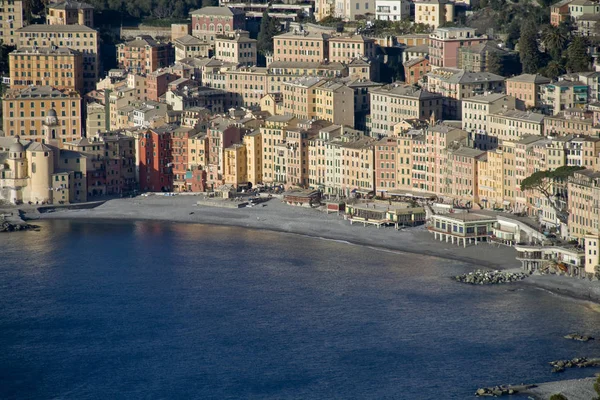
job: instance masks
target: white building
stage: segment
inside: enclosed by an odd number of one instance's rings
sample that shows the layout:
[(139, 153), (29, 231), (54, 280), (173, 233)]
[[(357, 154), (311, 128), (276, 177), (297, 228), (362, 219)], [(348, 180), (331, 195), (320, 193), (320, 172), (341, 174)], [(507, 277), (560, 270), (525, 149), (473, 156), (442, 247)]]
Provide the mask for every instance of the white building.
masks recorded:
[(410, 2), (406, 0), (376, 0), (376, 20), (398, 21), (410, 17)]
[(340, 18), (346, 21), (352, 21), (356, 20), (356, 17), (360, 15), (365, 16), (368, 14), (375, 15), (375, 6), (376, 0), (336, 0), (335, 7), (335, 17)]

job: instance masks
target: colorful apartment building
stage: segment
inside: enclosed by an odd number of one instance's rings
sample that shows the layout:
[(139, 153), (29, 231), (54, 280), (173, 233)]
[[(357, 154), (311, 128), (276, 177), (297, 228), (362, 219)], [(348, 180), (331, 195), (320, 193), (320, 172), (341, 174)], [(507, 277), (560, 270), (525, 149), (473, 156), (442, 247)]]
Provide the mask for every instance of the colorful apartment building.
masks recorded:
[(445, 28), (438, 28), (430, 35), (429, 48), (429, 58), (432, 69), (440, 68), (444, 67), (449, 68), (459, 68), (459, 49), (463, 47), (468, 47), (480, 45), (488, 41), (488, 36), (477, 36), (474, 28), (450, 27)]
[(84, 87), (83, 76), (83, 55), (78, 51), (63, 47), (22, 47), (9, 54), (9, 66), (11, 82), (11, 88), (18, 89), (34, 85), (37, 86), (51, 86), (60, 90), (74, 90), (81, 93)]
[(243, 30), (246, 28), (245, 13), (237, 8), (221, 7), (204, 7), (190, 12), (192, 20), (192, 35), (205, 41), (213, 43), (217, 35), (238, 30)]
[(17, 50), (23, 47), (65, 47), (83, 53), (83, 80), (84, 92), (95, 90), (100, 72), (101, 66), (99, 55), (99, 40), (97, 31), (84, 25), (30, 25), (17, 30), (18, 38)]
[(26, 24), (24, 17), (23, 1), (19, 0), (2, 0), (0, 3), (0, 21), (3, 21), (0, 25), (0, 40), (5, 44), (11, 46), (17, 46), (19, 42), (18, 37), (18, 30)]
[(5, 94), (2, 101), (3, 113), (3, 124), (5, 135), (13, 137), (18, 136), (23, 140), (28, 140), (40, 142), (44, 142), (48, 117), (56, 118), (58, 122), (57, 126), (52, 126), (52, 139), (61, 143), (75, 141), (83, 136), (82, 115), (82, 98), (78, 92), (70, 90), (60, 90), (47, 86), (34, 86), (21, 89), (9, 89)]
[(140, 74), (149, 74), (161, 68), (170, 66), (174, 60), (173, 50), (170, 43), (159, 43), (151, 37), (147, 35), (141, 35), (130, 41), (117, 45), (117, 61), (121, 67), (129, 71)]

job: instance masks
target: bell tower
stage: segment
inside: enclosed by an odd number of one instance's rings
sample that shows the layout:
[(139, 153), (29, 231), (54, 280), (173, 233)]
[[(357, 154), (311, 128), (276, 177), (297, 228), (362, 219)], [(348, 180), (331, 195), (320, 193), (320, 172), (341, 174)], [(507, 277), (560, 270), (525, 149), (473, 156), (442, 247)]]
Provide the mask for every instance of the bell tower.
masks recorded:
[(43, 143), (51, 145), (58, 145), (59, 139), (59, 127), (56, 110), (50, 109), (47, 114), (45, 121), (43, 123), (44, 136)]

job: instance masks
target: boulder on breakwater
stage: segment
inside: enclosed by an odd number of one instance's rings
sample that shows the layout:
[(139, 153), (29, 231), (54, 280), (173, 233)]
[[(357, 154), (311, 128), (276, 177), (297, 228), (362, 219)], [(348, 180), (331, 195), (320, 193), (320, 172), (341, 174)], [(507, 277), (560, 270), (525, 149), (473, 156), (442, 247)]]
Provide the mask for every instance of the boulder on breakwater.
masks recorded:
[(11, 232), (29, 230), (37, 229), (40, 227), (39, 226), (23, 223), (14, 223), (6, 221), (2, 221), (1, 223), (0, 221), (0, 232)]
[(516, 394), (522, 391), (536, 387), (535, 385), (499, 385), (497, 386), (477, 389), (475, 395), (482, 397), (497, 397), (507, 395), (511, 395)]
[(572, 334), (565, 335), (564, 338), (567, 339), (578, 341), (586, 342), (589, 341), (594, 340), (594, 338), (590, 336), (586, 335), (583, 335), (575, 333), (570, 333)]
[(516, 282), (524, 279), (530, 275), (524, 272), (509, 272), (494, 270), (496, 271), (486, 271), (478, 270), (466, 274), (455, 276), (454, 279), (459, 282), (476, 285), (493, 284), (498, 284)]
[(561, 360), (551, 361), (549, 364), (553, 367), (552, 372), (555, 373), (562, 372), (568, 368), (575, 368), (595, 367), (600, 366), (600, 358), (590, 358), (583, 357), (579, 358), (574, 358), (570, 360)]

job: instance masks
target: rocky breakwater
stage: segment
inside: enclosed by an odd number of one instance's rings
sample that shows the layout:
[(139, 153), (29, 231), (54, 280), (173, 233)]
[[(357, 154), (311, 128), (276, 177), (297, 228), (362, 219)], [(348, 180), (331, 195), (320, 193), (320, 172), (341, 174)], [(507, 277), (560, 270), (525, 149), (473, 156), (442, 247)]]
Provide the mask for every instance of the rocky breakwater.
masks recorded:
[(0, 224), (0, 233), (5, 232), (12, 232), (30, 230), (34, 230), (39, 229), (39, 226), (29, 224), (25, 223), (15, 223), (7, 221), (1, 221)]
[(577, 333), (573, 333), (571, 334), (565, 335), (564, 338), (566, 339), (584, 342), (590, 341), (595, 339), (591, 336), (578, 334)]
[(558, 360), (548, 363), (553, 367), (552, 372), (555, 373), (562, 372), (568, 368), (575, 368), (596, 367), (600, 366), (600, 358), (589, 358), (584, 357), (580, 358), (574, 358), (570, 360)]
[(499, 284), (521, 281), (530, 275), (528, 273), (520, 272), (492, 271), (486, 271), (478, 270), (466, 274), (455, 276), (454, 279), (459, 282), (476, 285)]
[(485, 397), (497, 397), (516, 394), (522, 391), (536, 387), (533, 385), (498, 385), (498, 386), (483, 388), (478, 389), (475, 394), (476, 396)]

